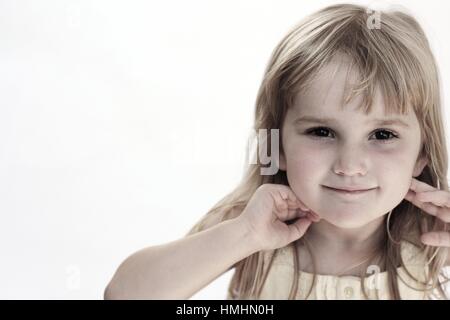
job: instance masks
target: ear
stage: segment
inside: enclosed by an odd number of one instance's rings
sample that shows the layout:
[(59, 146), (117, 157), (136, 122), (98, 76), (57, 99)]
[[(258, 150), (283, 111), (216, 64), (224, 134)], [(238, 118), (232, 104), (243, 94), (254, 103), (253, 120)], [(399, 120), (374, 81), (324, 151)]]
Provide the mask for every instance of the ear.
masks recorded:
[(419, 157), (414, 167), (413, 173), (413, 177), (415, 177), (419, 176), (422, 172), (424, 168), (428, 163), (427, 159), (424, 157)]

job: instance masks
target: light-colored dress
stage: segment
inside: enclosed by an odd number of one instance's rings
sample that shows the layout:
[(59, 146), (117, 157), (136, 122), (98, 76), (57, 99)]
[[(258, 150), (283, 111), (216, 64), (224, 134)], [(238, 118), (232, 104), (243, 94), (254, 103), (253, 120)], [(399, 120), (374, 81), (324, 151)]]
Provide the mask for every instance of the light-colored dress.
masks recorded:
[[(320, 300), (343, 300), (351, 299), (362, 300), (366, 298), (362, 291), (361, 284), (361, 278), (353, 276), (316, 275), (316, 282), (309, 296), (310, 287), (313, 281), (313, 274), (300, 270), (298, 288), (295, 299)], [(260, 299), (288, 299), (294, 275), (294, 265), (292, 248), (288, 247), (284, 247), (279, 250), (272, 263), (272, 265), (261, 293)], [(425, 282), (428, 271), (426, 256), (414, 245), (405, 241), (401, 243), (401, 253), (406, 267), (411, 274), (421, 281)], [(423, 288), (425, 287), (409, 276), (403, 267), (398, 267), (398, 285), (401, 299), (412, 299), (416, 300), (433, 299), (443, 299), (436, 289), (431, 294), (414, 288)], [(365, 278), (365, 286), (369, 299), (391, 299), (389, 291), (387, 272), (378, 272), (375, 270)], [(232, 298), (228, 293), (228, 299)]]

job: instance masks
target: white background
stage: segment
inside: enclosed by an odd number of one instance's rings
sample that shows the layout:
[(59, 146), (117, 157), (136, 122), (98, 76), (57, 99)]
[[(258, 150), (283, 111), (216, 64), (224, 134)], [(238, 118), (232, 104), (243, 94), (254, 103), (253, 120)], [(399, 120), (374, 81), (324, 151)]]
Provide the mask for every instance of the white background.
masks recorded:
[[(102, 299), (104, 289), (120, 262), (133, 252), (147, 246), (165, 243), (180, 238), (222, 197), (239, 182), (245, 162), (245, 147), (252, 124), (255, 98), (266, 64), (273, 49), (289, 29), (306, 15), (336, 1), (75, 1), (2, 1), (0, 8), (0, 299)], [(449, 1), (391, 1), (404, 5), (422, 24), (427, 33), (440, 67), (444, 89), (450, 85)], [(195, 295), (192, 299), (223, 299), (232, 273), (228, 272)], [(354, 3), (382, 5), (386, 2), (361, 1)], [(449, 94), (444, 92), (444, 103)]]

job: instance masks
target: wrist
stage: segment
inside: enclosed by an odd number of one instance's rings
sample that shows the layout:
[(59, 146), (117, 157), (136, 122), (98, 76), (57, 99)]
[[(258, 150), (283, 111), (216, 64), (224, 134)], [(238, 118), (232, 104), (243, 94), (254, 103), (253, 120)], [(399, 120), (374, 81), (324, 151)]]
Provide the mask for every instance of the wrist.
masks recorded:
[(260, 241), (256, 238), (256, 233), (250, 224), (246, 220), (241, 217), (238, 217), (233, 219), (229, 220), (230, 224), (235, 233), (235, 236), (239, 238), (241, 243), (243, 244), (249, 253), (249, 255), (262, 250)]

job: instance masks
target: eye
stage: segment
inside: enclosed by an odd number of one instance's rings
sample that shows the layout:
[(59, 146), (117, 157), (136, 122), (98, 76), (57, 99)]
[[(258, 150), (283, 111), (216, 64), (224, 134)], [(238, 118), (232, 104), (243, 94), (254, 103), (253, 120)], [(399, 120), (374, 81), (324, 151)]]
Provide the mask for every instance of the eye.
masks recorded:
[[(385, 129), (377, 129), (373, 134), (373, 135), (380, 139), (375, 139), (383, 143), (389, 142), (389, 140), (397, 139), (398, 135), (395, 133), (389, 130)], [(326, 127), (317, 127), (309, 129), (305, 132), (305, 134), (320, 138), (327, 138), (328, 134), (332, 132), (332, 130)]]

